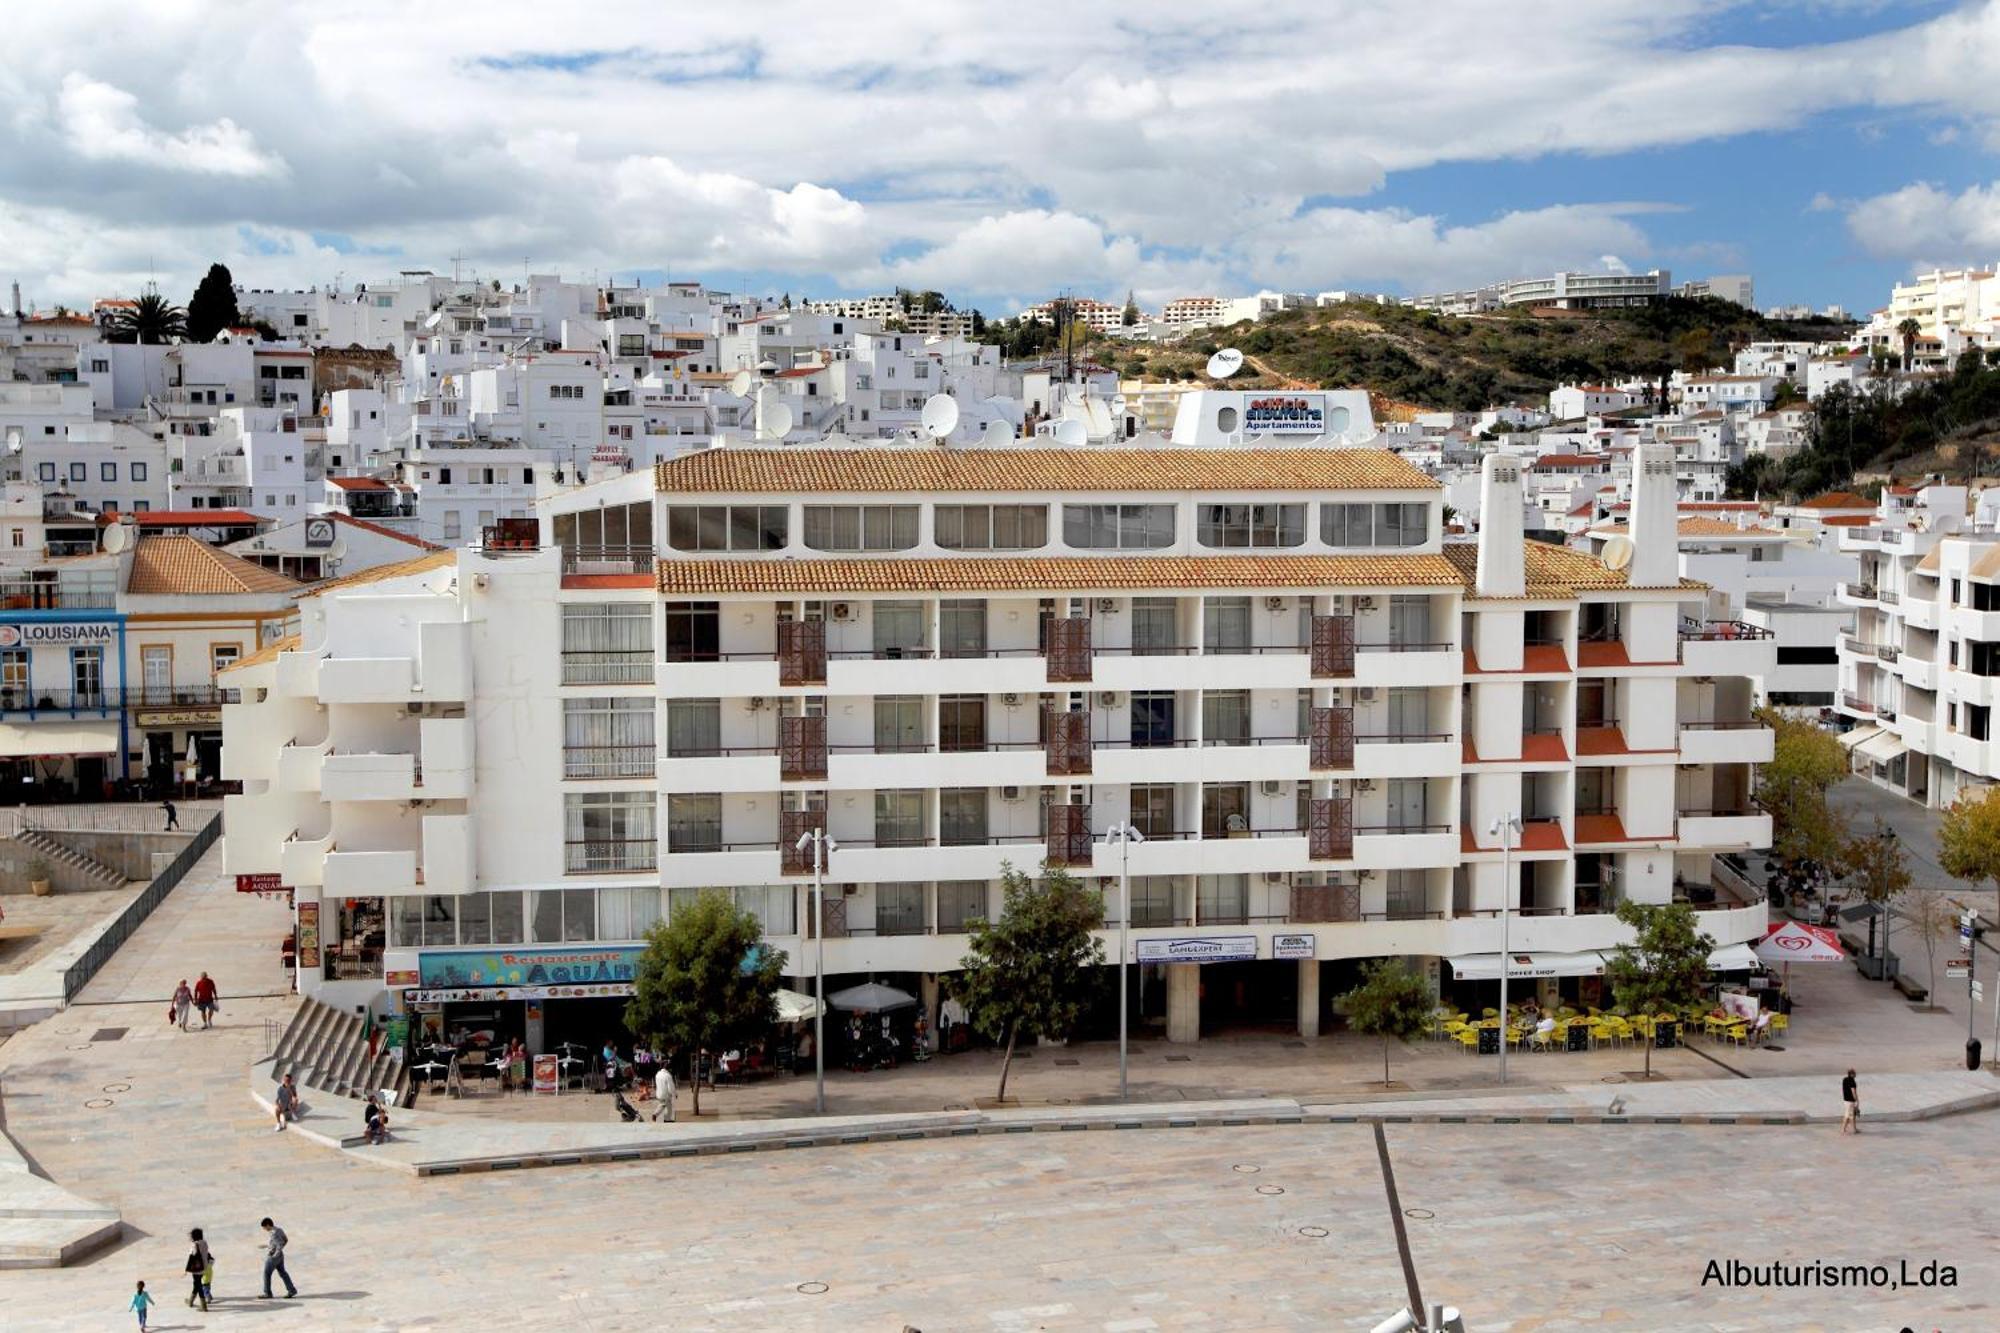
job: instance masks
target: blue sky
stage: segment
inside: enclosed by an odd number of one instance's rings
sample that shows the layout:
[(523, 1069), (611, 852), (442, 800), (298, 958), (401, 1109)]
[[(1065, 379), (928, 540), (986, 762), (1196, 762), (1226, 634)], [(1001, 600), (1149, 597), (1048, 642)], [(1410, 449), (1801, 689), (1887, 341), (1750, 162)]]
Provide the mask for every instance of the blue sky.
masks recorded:
[(493, 0), (472, 25), (446, 10), (375, 0), (273, 10), (202, 0), (159, 11), (81, 0), (9, 16), (21, 59), (0, 80), (0, 272), (43, 306), (135, 291), (150, 279), (179, 295), (217, 258), (256, 287), (380, 280), (395, 268), (464, 266), (485, 276), (670, 274), (748, 290), (819, 295), (929, 285), (999, 315), (1064, 288), (1109, 299), (1345, 287), (1411, 293), (1563, 268), (1668, 267), (1679, 278), (1750, 271), (1761, 302), (1874, 308), (1916, 266), (2000, 260), (2000, 1), (1891, 3), (1880, 0), (1426, 0), (1169, 0), (1099, 7), (1026, 0), (1001, 8), (880, 0), (866, 21), (823, 3), (665, 9), (643, 0), (609, 0), (583, 9)]

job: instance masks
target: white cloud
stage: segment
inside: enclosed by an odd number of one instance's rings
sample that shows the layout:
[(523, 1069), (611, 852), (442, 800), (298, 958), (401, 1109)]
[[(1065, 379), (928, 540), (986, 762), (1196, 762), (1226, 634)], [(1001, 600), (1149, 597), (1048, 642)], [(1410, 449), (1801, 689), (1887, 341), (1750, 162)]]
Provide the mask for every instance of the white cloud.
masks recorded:
[(281, 174), (285, 168), (281, 159), (258, 150), (254, 136), (227, 117), (170, 134), (150, 126), (139, 114), (139, 98), (119, 88), (73, 72), (64, 77), (58, 100), (58, 112), (67, 143), (86, 158), (208, 174), (247, 177)]
[(2000, 182), (1971, 186), (1955, 195), (1929, 183), (1920, 182), (1855, 203), (1848, 212), (1847, 225), (1854, 238), (1873, 255), (1925, 264), (1955, 265), (1973, 261), (1989, 261), (2000, 252)]

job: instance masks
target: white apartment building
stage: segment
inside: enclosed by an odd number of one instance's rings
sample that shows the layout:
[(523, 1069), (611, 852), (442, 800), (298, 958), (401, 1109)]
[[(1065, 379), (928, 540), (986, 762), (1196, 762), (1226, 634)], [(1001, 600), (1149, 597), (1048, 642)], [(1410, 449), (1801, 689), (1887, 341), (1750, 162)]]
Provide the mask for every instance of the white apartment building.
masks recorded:
[(1503, 306), (1539, 305), (1568, 309), (1580, 309), (1646, 305), (1668, 296), (1672, 290), (1670, 273), (1665, 270), (1651, 270), (1645, 273), (1615, 273), (1595, 274), (1564, 271), (1545, 277), (1517, 279), (1500, 284), (1499, 303)]
[(2000, 329), (2000, 275), (1992, 266), (1980, 268), (1936, 269), (1893, 286), (1889, 307), (1876, 313), (1869, 326), (1868, 336), (1900, 348), (1900, 336), (1896, 328), (1905, 319), (1917, 320), (1921, 337), (1942, 340), (1948, 334), (1992, 333)]
[[(551, 501), (540, 549), (446, 551), (303, 594), (300, 639), (227, 673), (243, 699), (225, 718), (229, 869), (290, 885), (318, 948), (302, 952), (301, 989), (333, 1002), (465, 1014), (472, 1003), (538, 1048), (615, 1031), (644, 928), (705, 892), (721, 891), (758, 916), (794, 978), (809, 972), (809, 936), (823, 934), (830, 984), (871, 976), (908, 986), (934, 1015), (966, 948), (966, 922), (997, 911), (1002, 869), (1060, 865), (1101, 891), (1118, 919), (1120, 856), (1105, 831), (1126, 822), (1147, 836), (1129, 849), (1138, 1023), (1177, 1041), (1273, 1017), (1315, 1034), (1363, 959), (1399, 955), (1467, 999), (1495, 974), (1505, 901), (1512, 949), (1530, 955), (1544, 995), (1595, 996), (1619, 900), (1692, 899), (1731, 967), (1765, 931), (1765, 905), (1716, 896), (1710, 858), (1769, 840), (1747, 797), (1771, 737), (1749, 719), (1749, 678), (1769, 666), (1768, 643), (1746, 627), (1683, 619), (1706, 595), (1674, 569), (1671, 462), (1649, 459), (1628, 573), (1491, 523), (1477, 547), (1440, 542), (1440, 488), (1389, 454), (1365, 449), (940, 449), (711, 449)], [(833, 837), (818, 928), (800, 834), (817, 827)], [(1520, 512), (1519, 467), (1487, 462), (1488, 514)], [(1507, 880), (1493, 821), (1518, 812), (1526, 820)]]
[(1593, 384), (1561, 385), (1549, 395), (1549, 416), (1557, 421), (1574, 421), (1623, 410), (1643, 401), (1639, 395), (1617, 387)]
[(1176, 331), (1213, 325), (1223, 322), (1224, 299), (1213, 296), (1189, 296), (1170, 300), (1162, 307), (1160, 321), (1167, 329)]
[(1054, 324), (1056, 320), (1056, 307), (1066, 301), (1074, 317), (1087, 327), (1100, 331), (1106, 331), (1122, 325), (1123, 306), (1098, 301), (1091, 298), (1073, 297), (1043, 302), (1025, 309), (1022, 313), (1024, 317), (1043, 324)]
[(1674, 290), (1676, 295), (1692, 298), (1710, 297), (1731, 302), (1751, 310), (1755, 309), (1753, 276), (1746, 274), (1713, 275), (1712, 277), (1684, 282)]

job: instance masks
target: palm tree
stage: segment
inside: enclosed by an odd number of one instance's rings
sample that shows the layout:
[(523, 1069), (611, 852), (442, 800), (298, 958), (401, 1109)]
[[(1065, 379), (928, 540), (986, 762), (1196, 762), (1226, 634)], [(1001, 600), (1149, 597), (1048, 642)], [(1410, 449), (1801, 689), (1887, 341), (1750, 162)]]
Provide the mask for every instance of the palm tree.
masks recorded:
[(1903, 353), (1903, 370), (1907, 375), (1913, 367), (1913, 353), (1915, 340), (1921, 335), (1921, 325), (1915, 318), (1907, 317), (1896, 326), (1896, 331), (1902, 341)]
[(133, 305), (120, 309), (111, 322), (111, 338), (116, 341), (157, 344), (185, 334), (186, 330), (184, 311), (169, 302), (156, 291), (149, 290), (138, 298)]

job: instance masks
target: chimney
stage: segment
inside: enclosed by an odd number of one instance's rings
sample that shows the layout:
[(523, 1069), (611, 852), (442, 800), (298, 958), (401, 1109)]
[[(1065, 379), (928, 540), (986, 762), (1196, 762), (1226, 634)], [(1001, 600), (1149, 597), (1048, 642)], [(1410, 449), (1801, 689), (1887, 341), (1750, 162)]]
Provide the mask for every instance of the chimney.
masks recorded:
[(1679, 578), (1678, 549), (1678, 500), (1672, 446), (1664, 443), (1649, 443), (1636, 447), (1629, 533), (1635, 549), (1627, 573), (1628, 585), (1638, 587), (1673, 586)]
[(1520, 459), (1491, 452), (1482, 461), (1480, 496), (1480, 526), (1477, 545), (1476, 594), (1489, 597), (1521, 597), (1525, 590), (1523, 539), (1523, 496)]

